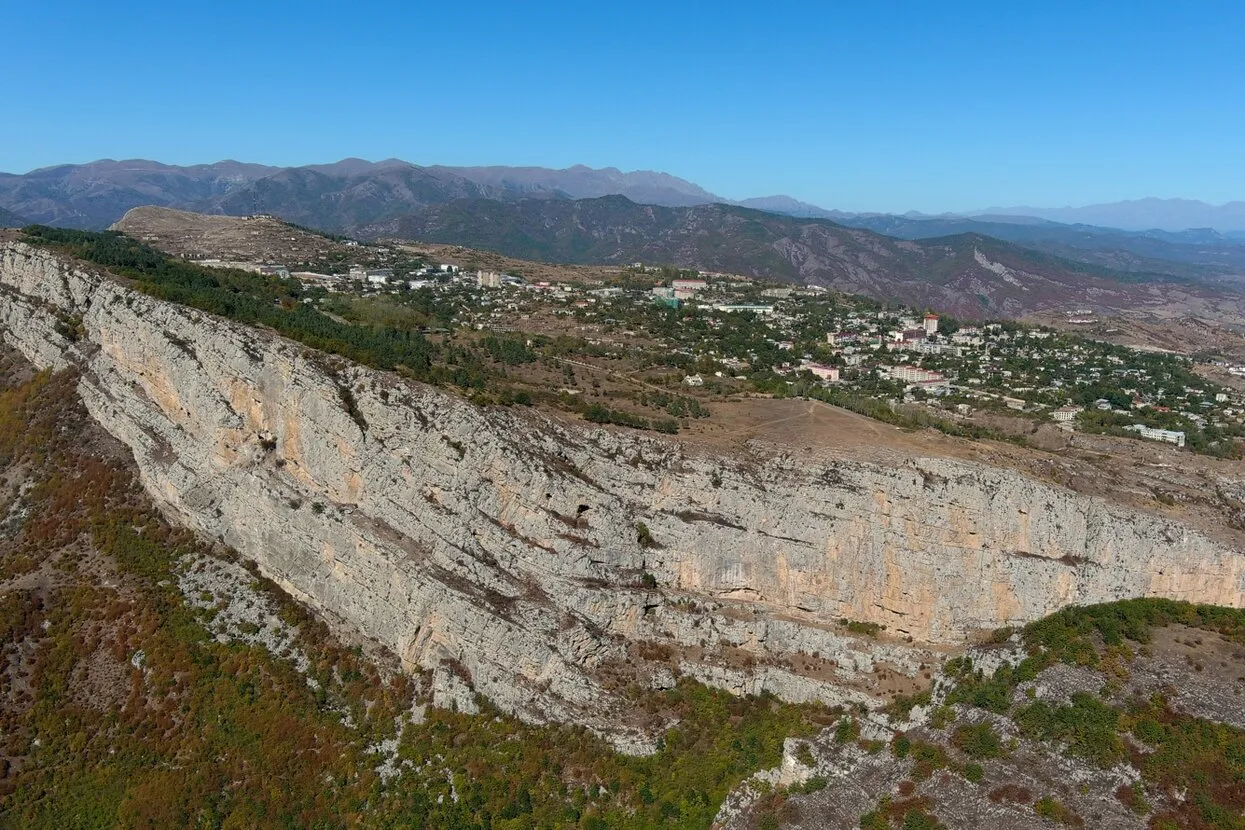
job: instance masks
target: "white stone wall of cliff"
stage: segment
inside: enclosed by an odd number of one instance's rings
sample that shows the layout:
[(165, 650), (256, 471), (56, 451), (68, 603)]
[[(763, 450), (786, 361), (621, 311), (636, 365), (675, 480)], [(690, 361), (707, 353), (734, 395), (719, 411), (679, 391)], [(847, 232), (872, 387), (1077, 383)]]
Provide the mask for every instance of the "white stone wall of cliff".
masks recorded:
[[(0, 315), (4, 336), (40, 366), (80, 366), (82, 396), (95, 419), (132, 449), (146, 489), (177, 520), (240, 551), (291, 592), (393, 648), (411, 665), (436, 667), (446, 658), (465, 668), (480, 691), (530, 719), (605, 717), (609, 699), (593, 678), (594, 665), (623, 657), (627, 640), (660, 640), (677, 646), (742, 647), (769, 662), (742, 679), (721, 666), (687, 669), (728, 684), (806, 699), (818, 685), (778, 665), (791, 654), (837, 654), (841, 677), (864, 675), (881, 659), (903, 667), (904, 655), (859, 648), (827, 624), (840, 617), (877, 622), (921, 642), (958, 643), (974, 631), (1033, 620), (1065, 605), (1155, 595), (1240, 606), (1245, 602), (1245, 556), (1177, 524), (1041, 483), (1010, 471), (943, 459), (919, 459), (894, 467), (850, 461), (814, 462), (779, 456), (747, 462), (690, 454), (674, 441), (563, 423), (531, 412), (481, 410), (449, 394), (319, 355), (281, 338), (135, 293), (113, 280), (70, 266), (46, 251), (16, 243), (0, 247)], [(697, 598), (711, 609), (698, 616), (672, 611), (660, 595), (633, 587), (642, 571), (654, 574), (665, 594)], [(635, 526), (645, 522), (660, 547), (640, 547)], [(68, 317), (82, 324), (76, 342), (57, 331)], [(722, 609), (742, 606), (757, 611), (750, 622)]]

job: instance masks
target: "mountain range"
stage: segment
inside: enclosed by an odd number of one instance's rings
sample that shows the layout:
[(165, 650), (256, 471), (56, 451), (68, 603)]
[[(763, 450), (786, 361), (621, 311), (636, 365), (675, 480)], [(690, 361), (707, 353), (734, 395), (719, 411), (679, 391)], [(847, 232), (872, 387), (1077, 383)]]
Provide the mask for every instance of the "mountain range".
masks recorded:
[(1097, 225), (1127, 230), (1213, 228), (1222, 231), (1245, 231), (1245, 201), (1234, 201), (1219, 205), (1211, 205), (1197, 200), (1145, 198), (1078, 207), (1045, 208), (1035, 207), (996, 207), (965, 214), (971, 216), (983, 215), (1032, 217), (1063, 223)]
[(498, 251), (518, 258), (571, 263), (660, 263), (790, 282), (819, 284), (887, 300), (923, 305), (967, 317), (1016, 316), (1078, 304), (1103, 309), (1139, 308), (1191, 290), (1204, 296), (1219, 295), (1211, 285), (1160, 273), (1128, 273), (1090, 263), (1076, 262), (973, 232), (917, 241), (903, 240), (821, 219), (795, 217), (724, 204), (671, 207), (637, 204), (620, 195), (591, 199), (465, 199), (428, 207), (392, 222), (367, 228), (369, 235), (417, 239)]
[(383, 220), (427, 206), (466, 197), (505, 199), (538, 197), (570, 199), (622, 194), (637, 202), (681, 206), (725, 201), (692, 183), (667, 174), (645, 171), (625, 173), (613, 168), (596, 169), (580, 166), (559, 170), (531, 167), (422, 167), (395, 159), (373, 162), (350, 158), (333, 164), (285, 168), (226, 161), (213, 164), (179, 167), (146, 160), (103, 161), (39, 169), (23, 175), (0, 174), (0, 208), (33, 222), (88, 229), (107, 228), (131, 208), (149, 205), (224, 214), (279, 213), (288, 220), (342, 231)]
[(263, 177), (277, 172), (279, 168), (228, 161), (213, 164), (179, 167), (147, 161), (123, 161), (104, 160), (80, 165), (64, 165), (36, 170), (23, 175), (0, 174), (0, 206), (29, 221), (75, 228), (103, 228), (114, 222), (130, 208), (146, 204), (167, 206), (208, 205), (228, 193), (242, 188)]
[(1145, 199), (1075, 208), (999, 207), (959, 214), (928, 215), (913, 212), (899, 216), (829, 210), (781, 194), (732, 201), (689, 181), (663, 172), (591, 168), (581, 165), (559, 170), (540, 167), (482, 166), (473, 167), (419, 166), (395, 158), (375, 162), (350, 157), (332, 164), (280, 167), (229, 161), (181, 167), (147, 160), (105, 161), (42, 168), (25, 174), (0, 173), (0, 208), (33, 221), (76, 227), (102, 228), (116, 221), (130, 208), (149, 204), (197, 211), (236, 213), (248, 208), (273, 209), (286, 191), (326, 195), (331, 191), (369, 190), (365, 179), (378, 180), (382, 205), (369, 213), (381, 216), (386, 206), (412, 208), (469, 195), (502, 198), (548, 197), (577, 199), (619, 194), (639, 203), (676, 207), (716, 203), (731, 204), (805, 218), (821, 218), (867, 226), (882, 219), (938, 223), (970, 221), (1037, 228), (1059, 224), (1137, 231), (1172, 242), (1245, 241), (1245, 201), (1216, 206), (1188, 199)]
[(0, 222), (13, 225), (26, 221), (93, 230), (110, 226), (131, 208), (150, 205), (202, 212), (236, 215), (277, 212), (286, 220), (339, 230), (351, 230), (434, 204), (469, 197), (509, 199), (538, 197), (568, 199), (621, 195), (639, 203), (674, 206), (726, 203), (797, 216), (832, 218), (840, 215), (783, 195), (733, 201), (716, 195), (691, 182), (665, 173), (646, 171), (623, 172), (615, 168), (595, 169), (580, 165), (561, 170), (537, 167), (421, 167), (394, 158), (375, 163), (350, 157), (337, 163), (286, 168), (226, 161), (211, 164), (180, 167), (147, 160), (107, 161), (44, 168), (22, 175), (0, 173)]
[[(30, 221), (73, 227), (100, 228), (109, 226), (133, 207), (151, 205), (230, 215), (272, 213), (297, 224), (350, 233), (396, 227), (397, 222), (427, 209), (465, 199), (487, 199), (505, 202), (528, 199), (561, 201), (619, 195), (637, 203), (673, 208), (729, 203), (693, 183), (667, 174), (573, 167), (562, 171), (533, 167), (420, 167), (394, 159), (378, 162), (348, 159), (333, 164), (286, 168), (228, 162), (184, 168), (145, 161), (105, 161), (43, 169), (21, 176), (0, 174), (0, 225), (20, 225)], [(1245, 271), (1245, 244), (1215, 231), (1134, 232), (986, 214), (976, 218), (854, 214), (824, 210), (784, 195), (744, 200), (735, 204), (786, 216), (826, 219), (904, 239), (928, 239), (968, 232), (998, 238), (1078, 262), (1136, 273), (1160, 273), (1188, 280), (1233, 277)]]
[(1071, 260), (1132, 272), (1154, 272), (1195, 279), (1237, 278), (1245, 272), (1245, 241), (1210, 229), (1197, 229), (1175, 232), (1153, 230), (1128, 231), (1082, 224), (1070, 225), (1050, 221), (986, 215), (974, 218), (951, 216), (918, 218), (880, 214), (861, 214), (836, 217), (840, 224), (868, 229), (884, 235), (913, 240), (928, 239), (963, 233), (973, 233), (1013, 242)]
[(992, 213), (974, 217), (859, 214), (828, 211), (783, 195), (729, 202), (692, 183), (664, 173), (574, 167), (559, 171), (533, 167), (422, 167), (392, 158), (381, 162), (348, 159), (332, 164), (282, 168), (228, 161), (185, 168), (140, 160), (98, 162), (41, 169), (24, 175), (0, 174), (0, 224), (40, 223), (83, 228), (108, 228), (134, 207), (150, 205), (223, 215), (271, 214), (300, 225), (365, 237), (394, 236), (485, 248), (516, 257), (573, 263), (664, 263), (792, 281), (817, 283), (973, 316), (1016, 316), (1077, 301), (1105, 308), (1154, 304), (1154, 286), (1195, 285), (1214, 294), (1245, 285), (1245, 243), (1215, 230), (1131, 231)]

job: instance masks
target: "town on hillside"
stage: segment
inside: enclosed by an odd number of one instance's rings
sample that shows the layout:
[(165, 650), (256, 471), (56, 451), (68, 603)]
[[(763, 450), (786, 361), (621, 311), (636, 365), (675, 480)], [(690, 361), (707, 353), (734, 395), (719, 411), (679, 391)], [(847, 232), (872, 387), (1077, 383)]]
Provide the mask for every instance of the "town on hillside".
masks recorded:
[[(1211, 355), (1191, 356), (1112, 344), (1071, 332), (1007, 321), (969, 324), (931, 312), (808, 286), (768, 283), (744, 276), (635, 264), (557, 279), (531, 278), (529, 265), (475, 267), (480, 252), (454, 248), (456, 262), (433, 261), (427, 250), (405, 244), (363, 245), (347, 241), (346, 253), (293, 265), (198, 260), (205, 266), (238, 268), (300, 282), (321, 312), (352, 322), (410, 325), (433, 337), (487, 339), (490, 352), (509, 349), (507, 381), (523, 389), (516, 399), (555, 401), (592, 419), (674, 432), (690, 418), (709, 417), (712, 402), (748, 394), (815, 398), (884, 419), (935, 426), (957, 434), (1018, 438), (1025, 423), (1157, 441), (1212, 455), (1235, 455), (1235, 438), (1245, 436), (1245, 395), (1199, 375), (1199, 363), (1242, 375), (1245, 371)], [(1066, 322), (1073, 328), (1094, 320), (1092, 309), (1068, 309)], [(982, 427), (1000, 423), (999, 414), (1012, 419), (1009, 430)]]

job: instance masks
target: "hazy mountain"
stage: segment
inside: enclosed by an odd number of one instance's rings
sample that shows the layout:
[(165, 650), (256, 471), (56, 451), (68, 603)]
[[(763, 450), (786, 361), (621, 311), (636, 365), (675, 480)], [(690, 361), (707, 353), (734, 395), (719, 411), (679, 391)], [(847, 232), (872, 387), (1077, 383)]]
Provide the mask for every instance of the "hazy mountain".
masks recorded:
[[(283, 168), (228, 161), (182, 168), (145, 160), (103, 161), (41, 169), (22, 175), (0, 173), (0, 206), (37, 222), (73, 227), (104, 228), (119, 220), (129, 208), (151, 205), (194, 211), (239, 214), (273, 211), (294, 222), (313, 222), (320, 227), (348, 230), (353, 224), (376, 222), (402, 207), (408, 212), (436, 202), (474, 196), (508, 199), (540, 196), (572, 199), (622, 195), (638, 203), (680, 207), (729, 201), (685, 180), (665, 173), (650, 171), (623, 172), (615, 168), (595, 169), (580, 165), (564, 169), (533, 167), (421, 167), (395, 158), (374, 162), (349, 157), (336, 163)], [(833, 217), (841, 215), (783, 196), (744, 200), (743, 205), (799, 216)], [(350, 206), (340, 211), (333, 208), (335, 202)]]
[(282, 168), (286, 169), (301, 169), (333, 176), (358, 176), (377, 171), (396, 168), (414, 168), (418, 166), (396, 158), (392, 158), (376, 162), (372, 162), (362, 159), (351, 157), (334, 163), (311, 165), (306, 165), (299, 168)]
[(1174, 232), (1156, 231), (1132, 232), (1086, 225), (1068, 225), (1040, 219), (996, 216), (969, 218), (949, 216), (915, 219), (904, 216), (871, 214), (841, 217), (840, 223), (904, 239), (926, 239), (962, 233), (976, 233), (1005, 240), (1074, 260), (1127, 271), (1158, 272), (1182, 277), (1211, 279), (1220, 276), (1245, 276), (1245, 244), (1208, 229)]
[(82, 165), (66, 165), (39, 169), (23, 175), (0, 174), (0, 206), (34, 222), (84, 228), (103, 228), (116, 221), (130, 208), (145, 205), (180, 207), (201, 206), (257, 179), (275, 172), (278, 168), (228, 161), (188, 167), (177, 167), (144, 160), (102, 160)]
[(623, 195), (636, 202), (672, 206), (686, 206), (726, 201), (688, 181), (665, 173), (650, 171), (623, 172), (613, 167), (598, 169), (577, 165), (566, 169), (494, 166), (482, 167), (432, 167), (427, 169), (450, 173), (513, 196), (556, 195), (577, 199), (614, 195)]
[[(883, 299), (922, 304), (967, 317), (1013, 316), (1076, 304), (1111, 309), (1164, 301), (1180, 283), (1169, 277), (1135, 274), (1067, 260), (980, 235), (964, 234), (919, 242), (899, 240), (820, 219), (802, 219), (722, 204), (672, 208), (637, 204), (619, 195), (578, 201), (541, 199), (510, 201), (474, 199), (438, 205), (371, 231), (415, 239), (489, 249), (520, 258), (573, 263), (661, 263), (803, 283), (810, 282)], [(1201, 287), (1181, 290), (1212, 291)]]
[(427, 206), (465, 198), (502, 198), (504, 193), (440, 169), (418, 167), (402, 162), (376, 164), (348, 160), (335, 165), (284, 169), (231, 191), (222, 198), (208, 201), (207, 211), (235, 215), (269, 213), (291, 222), (327, 230), (349, 230), (387, 220)]
[(1070, 224), (1085, 224), (1130, 230), (1156, 229), (1170, 231), (1179, 231), (1192, 228), (1212, 228), (1219, 231), (1245, 231), (1245, 201), (1236, 201), (1217, 206), (1194, 200), (1146, 198), (1142, 199), (1075, 207), (1049, 208), (1028, 207), (990, 208), (965, 214), (971, 216), (987, 214), (1035, 217)]
[(814, 218), (838, 219), (852, 215), (839, 211), (827, 210), (811, 204), (800, 201), (785, 195), (750, 198), (734, 203), (744, 207), (797, 217)]

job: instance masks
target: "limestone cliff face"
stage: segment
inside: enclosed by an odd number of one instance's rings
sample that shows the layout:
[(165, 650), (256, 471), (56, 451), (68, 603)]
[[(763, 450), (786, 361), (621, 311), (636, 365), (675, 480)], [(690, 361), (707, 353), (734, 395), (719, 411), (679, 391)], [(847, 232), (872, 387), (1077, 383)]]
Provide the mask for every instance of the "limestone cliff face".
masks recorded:
[[(931, 457), (889, 467), (849, 460), (817, 462), (780, 455), (742, 461), (689, 452), (675, 441), (564, 423), (524, 410), (483, 410), (441, 391), (335, 360), (270, 334), (147, 297), (40, 249), (11, 242), (0, 248), (0, 321), (4, 338), (41, 366), (81, 368), (81, 395), (95, 419), (132, 449), (146, 489), (171, 516), (249, 557), (292, 593), (392, 648), (410, 665), (436, 669), (441, 688), (473, 687), (526, 718), (605, 723), (613, 703), (604, 690), (611, 669), (655, 657), (636, 654), (636, 642), (680, 670), (739, 691), (770, 690), (790, 699), (868, 699), (858, 682), (883, 664), (904, 675), (933, 658), (918, 644), (955, 645), (976, 631), (1033, 620), (1067, 604), (1156, 595), (1236, 606), (1245, 605), (1245, 555), (1153, 514), (1132, 512), (1000, 469)], [(881, 623), (919, 645), (861, 643), (832, 624), (840, 617)], [(653, 544), (639, 544), (638, 523), (647, 526)], [(645, 573), (654, 575), (659, 591), (642, 588)]]

